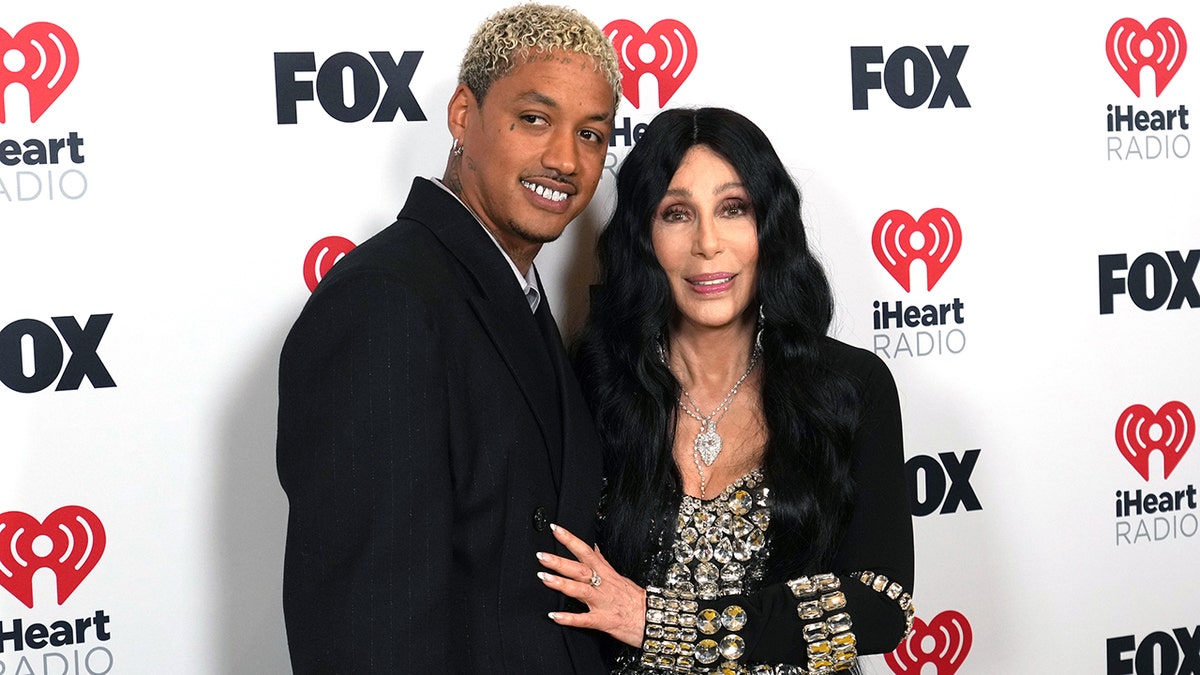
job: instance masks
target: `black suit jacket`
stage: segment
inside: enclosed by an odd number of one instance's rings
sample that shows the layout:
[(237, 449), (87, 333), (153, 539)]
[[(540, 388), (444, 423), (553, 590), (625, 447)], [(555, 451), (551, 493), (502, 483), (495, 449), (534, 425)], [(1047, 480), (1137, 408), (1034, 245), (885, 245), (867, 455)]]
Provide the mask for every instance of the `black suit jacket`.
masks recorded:
[(339, 260), (317, 287), (287, 338), (281, 355), (277, 452), (278, 472), (290, 504), (284, 578), (284, 611), (293, 666), (296, 673), (511, 673), (515, 675), (604, 672), (595, 633), (557, 627), (546, 613), (564, 607), (564, 597), (545, 588), (537, 577), (536, 551), (561, 552), (547, 525), (559, 523), (591, 542), (601, 482), (601, 458), (594, 430), (544, 296), (536, 316), (531, 312), (508, 263), (476, 220), (455, 198), (427, 180), (417, 179), (396, 222)]

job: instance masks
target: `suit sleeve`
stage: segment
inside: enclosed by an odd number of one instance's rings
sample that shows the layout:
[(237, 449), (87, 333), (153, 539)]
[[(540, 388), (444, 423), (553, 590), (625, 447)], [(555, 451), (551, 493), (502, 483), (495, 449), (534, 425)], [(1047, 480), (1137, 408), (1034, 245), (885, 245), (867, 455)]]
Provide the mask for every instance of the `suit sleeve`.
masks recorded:
[(284, 612), (293, 667), (296, 674), (346, 672), (434, 672), (447, 661), (445, 651), (451, 643), (446, 617), (451, 557), (451, 493), (445, 397), (444, 356), (437, 347), (441, 342), (424, 303), (399, 282), (382, 274), (367, 271), (341, 276), (332, 285), (319, 287), (290, 333), (281, 355), (277, 449), (278, 472), (290, 504), (285, 558)]
[[(828, 649), (831, 657), (847, 641), (846, 633), (852, 634), (853, 652), (859, 655), (891, 652), (906, 635), (910, 618), (914, 559), (911, 517), (907, 500), (900, 410), (896, 385), (887, 367), (873, 355), (863, 381), (863, 419), (852, 441), (853, 475), (857, 488), (851, 518), (830, 570), (823, 574), (770, 585), (756, 593), (696, 601), (698, 634), (696, 648), (706, 639), (718, 646), (720, 663), (735, 656), (743, 662), (803, 665), (810, 664), (810, 645), (824, 643), (818, 650)], [(685, 609), (694, 606), (685, 600)]]

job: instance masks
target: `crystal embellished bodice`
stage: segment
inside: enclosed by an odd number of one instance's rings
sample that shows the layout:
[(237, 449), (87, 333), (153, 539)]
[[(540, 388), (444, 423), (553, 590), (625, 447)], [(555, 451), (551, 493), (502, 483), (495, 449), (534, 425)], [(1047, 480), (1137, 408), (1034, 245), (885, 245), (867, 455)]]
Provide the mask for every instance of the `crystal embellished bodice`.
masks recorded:
[(715, 498), (703, 500), (687, 495), (682, 497), (675, 528), (675, 541), (663, 585), (668, 589), (693, 593), (700, 599), (714, 599), (721, 596), (751, 592), (760, 586), (766, 561), (767, 531), (770, 519), (769, 490), (764, 484), (761, 470), (756, 470), (734, 482)]
[[(770, 520), (770, 489), (765, 485), (762, 469), (756, 469), (733, 483), (714, 498), (705, 500), (686, 495), (682, 497), (675, 524), (674, 543), (669, 550), (662, 550), (652, 557), (656, 568), (654, 576), (660, 577), (662, 588), (683, 593), (694, 593), (700, 600), (710, 600), (729, 595), (752, 593), (761, 589), (769, 551), (767, 532)], [(615, 673), (626, 675), (663, 672), (645, 669), (639, 666), (637, 652), (630, 650), (620, 655)], [(767, 665), (746, 672), (775, 673), (774, 669)], [(695, 673), (720, 672), (713, 668), (696, 666)]]

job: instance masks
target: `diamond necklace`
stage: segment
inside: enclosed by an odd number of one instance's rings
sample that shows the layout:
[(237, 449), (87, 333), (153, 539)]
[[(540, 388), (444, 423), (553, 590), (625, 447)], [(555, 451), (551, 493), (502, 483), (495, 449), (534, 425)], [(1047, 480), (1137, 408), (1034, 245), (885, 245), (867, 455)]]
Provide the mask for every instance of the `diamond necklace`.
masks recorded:
[(740, 387), (748, 377), (756, 365), (761, 354), (761, 348), (756, 344), (747, 368), (718, 406), (709, 415), (704, 415), (695, 401), (686, 388), (681, 387), (682, 394), (679, 400), (680, 407), (687, 415), (700, 422), (701, 426), (693, 445), (693, 459), (700, 477), (702, 499), (705, 495), (707, 479), (701, 464), (702, 459), (705, 466), (711, 467), (723, 449), (723, 441), (716, 429), (717, 424), (727, 412)]

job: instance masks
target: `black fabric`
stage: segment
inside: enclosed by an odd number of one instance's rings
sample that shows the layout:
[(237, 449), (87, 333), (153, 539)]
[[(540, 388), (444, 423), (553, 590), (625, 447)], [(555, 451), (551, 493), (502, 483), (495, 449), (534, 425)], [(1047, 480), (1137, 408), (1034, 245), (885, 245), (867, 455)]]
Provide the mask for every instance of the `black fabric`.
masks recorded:
[(319, 284), (289, 334), (281, 354), (277, 451), (278, 472), (290, 504), (284, 580), (284, 611), (295, 673), (602, 673), (596, 635), (559, 628), (545, 614), (566, 604), (538, 580), (537, 550), (564, 553), (545, 524), (556, 521), (591, 542), (601, 481), (599, 443), (560, 342), (547, 339), (548, 304), (534, 317), (507, 262), (473, 217), (450, 195), (429, 181), (417, 179), (396, 222), (349, 253)]
[[(851, 617), (859, 655), (885, 653), (894, 650), (904, 636), (905, 616), (897, 602), (862, 584), (852, 573), (868, 570), (885, 576), (912, 592), (914, 571), (913, 528), (906, 491), (901, 414), (896, 384), (885, 364), (873, 353), (827, 338), (823, 344), (824, 358), (859, 385), (863, 400), (862, 422), (853, 437), (850, 449), (856, 495), (850, 520), (829, 572), (839, 575), (847, 603), (844, 611)], [(698, 601), (701, 609), (711, 608), (721, 613), (729, 605), (740, 605), (749, 615), (745, 626), (738, 633), (747, 643), (741, 663), (805, 665), (808, 659), (802, 629), (806, 623), (797, 614), (798, 601), (782, 581), (742, 594)], [(729, 632), (723, 629), (708, 637), (718, 641)], [(787, 477), (766, 476), (768, 486)], [(636, 667), (623, 672), (644, 672)], [(672, 562), (668, 555), (657, 559)]]
[[(852, 579), (851, 573), (868, 570), (885, 576), (913, 592), (914, 561), (912, 519), (909, 511), (904, 474), (903, 438), (899, 400), (895, 382), (885, 364), (873, 353), (827, 339), (825, 352), (831, 362), (861, 384), (864, 408), (862, 424), (854, 436), (851, 447), (856, 497), (853, 513), (830, 571), (840, 576), (860, 655), (891, 652), (902, 639), (905, 625), (904, 614), (896, 602)], [(747, 642), (746, 661), (803, 664), (807, 662), (801, 630), (805, 622), (796, 613), (797, 601), (783, 583), (768, 586), (755, 595), (737, 599), (751, 616), (742, 633)], [(700, 604), (724, 609), (737, 596)]]

